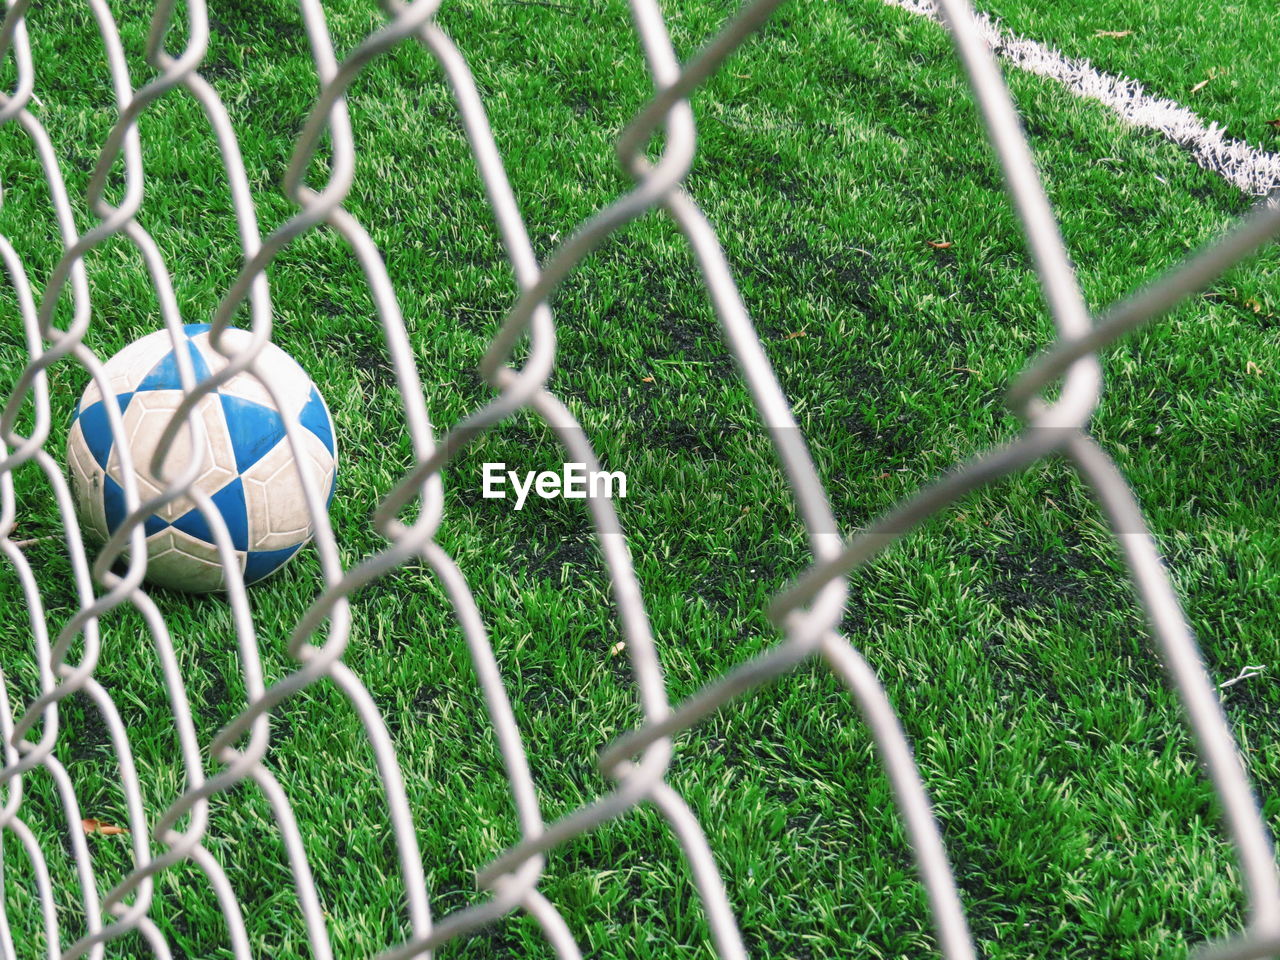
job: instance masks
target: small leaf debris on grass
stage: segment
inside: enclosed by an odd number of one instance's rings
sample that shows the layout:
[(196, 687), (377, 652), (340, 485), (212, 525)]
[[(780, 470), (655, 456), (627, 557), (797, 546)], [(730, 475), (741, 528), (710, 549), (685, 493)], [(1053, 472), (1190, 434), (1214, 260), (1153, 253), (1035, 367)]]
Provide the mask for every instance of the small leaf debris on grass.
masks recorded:
[(651, 375), (642, 378), (642, 382), (647, 383), (651, 383), (655, 382), (655, 377)]
[(1250, 298), (1242, 301), (1239, 305), (1266, 319), (1276, 319), (1277, 314), (1266, 311), (1261, 303), (1256, 299)]
[(1133, 30), (1108, 30), (1100, 29), (1095, 31), (1095, 37), (1106, 38), (1113, 38), (1117, 39), (1127, 37), (1133, 34)]
[(94, 834), (109, 835), (118, 835), (125, 834), (129, 832), (127, 828), (122, 827), (110, 824), (95, 818), (87, 818), (82, 820), (82, 827), (86, 835)]
[(950, 249), (954, 244), (950, 241), (926, 241), (931, 248), (938, 249)]
[(807, 333), (806, 328), (798, 331), (787, 334), (784, 339), (789, 340), (806, 337)]
[(1212, 79), (1216, 78), (1219, 71), (1215, 68), (1209, 70), (1205, 79), (1196, 84), (1190, 89), (1189, 93), (1193, 95), (1206, 87)]
[(1280, 118), (1265, 121), (1266, 125), (1272, 127), (1273, 129), (1280, 130)]
[(1246, 366), (1246, 374), (1261, 375), (1262, 371), (1258, 365), (1252, 361), (1247, 361)]

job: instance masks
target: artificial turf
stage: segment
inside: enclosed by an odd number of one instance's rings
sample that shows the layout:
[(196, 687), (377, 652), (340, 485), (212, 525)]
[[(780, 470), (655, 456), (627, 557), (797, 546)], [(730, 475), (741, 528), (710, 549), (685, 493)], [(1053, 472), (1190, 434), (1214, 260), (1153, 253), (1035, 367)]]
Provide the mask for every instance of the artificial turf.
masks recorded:
[(1273, 78), (1280, 67), (1280, 53), (1274, 45), (1251, 40), (1280, 30), (1280, 11), (1262, 0), (1207, 0), (1201, 3), (1140, 3), (1133, 0), (1103, 0), (1085, 5), (1053, 0), (1031, 3), (1024, 0), (984, 0), (976, 6), (999, 19), (1012, 32), (1047, 43), (1070, 56), (1088, 58), (1097, 68), (1139, 80), (1149, 93), (1179, 102), (1233, 137), (1272, 152), (1280, 146), (1280, 132), (1273, 123), (1280, 115)]
[[(1243, 903), (1229, 846), (1111, 541), (1081, 483), (1052, 460), (1000, 482), (932, 520), (853, 577), (846, 631), (879, 673), (913, 743), (983, 957), (1182, 957), (1188, 944), (1239, 928)], [(937, 25), (875, 1), (787, 5), (693, 97), (700, 147), (686, 185), (714, 223), (766, 349), (806, 435), (844, 531), (855, 530), (962, 458), (1015, 434), (1002, 391), (1052, 334), (1019, 232), (946, 36)], [(670, 221), (654, 213), (611, 236), (556, 292), (560, 358), (551, 386), (579, 417), (606, 465), (627, 472), (631, 496), (619, 504), (674, 703), (778, 640), (762, 608), (808, 561), (801, 528), (764, 430), (724, 346), (686, 245)], [(1273, 457), (1280, 437), (1280, 297), (1270, 251), (1103, 356), (1107, 389), (1093, 427), (1144, 505), (1213, 675), (1222, 682), (1255, 663), (1269, 672), (1221, 691), (1272, 829), (1280, 825), (1280, 572)], [(678, 737), (670, 778), (702, 820), (753, 956), (934, 956), (936, 942), (886, 780), (849, 696), (826, 670), (808, 665)], [(546, 426), (521, 414), (451, 464), (440, 540), (466, 573), (491, 633), (548, 822), (604, 792), (595, 753), (639, 720), (635, 694), (583, 505), (533, 498), (522, 512), (479, 496), (483, 461), (544, 470), (564, 461)], [(348, 207), (383, 249), (408, 323), (433, 422), (444, 431), (491, 395), (474, 371), (515, 289), (446, 85), (426, 52), (404, 43), (358, 80), (349, 97), (360, 157)], [(470, 59), (539, 257), (627, 188), (611, 142), (651, 89), (624, 5), (487, 2), (446, 3), (438, 18)], [(348, 662), (381, 705), (405, 770), (436, 917), (478, 900), (472, 873), (519, 837), (506, 783), (461, 633), (442, 591), (422, 565), (409, 563), (356, 594)], [(1036, 77), (1009, 77), (1089, 303), (1100, 307), (1220, 233), (1249, 202), (1171, 145)], [(290, 245), (271, 268), (276, 340), (321, 383), (338, 427), (341, 468), (331, 516), (347, 566), (383, 547), (369, 515), (413, 460), (391, 371), (359, 268), (336, 235), (315, 230)], [(280, 706), (268, 762), (294, 801), (338, 956), (367, 955), (406, 934), (387, 817), (358, 720), (333, 687), (319, 683)], [(679, 849), (654, 810), (640, 809), (552, 852), (542, 886), (590, 956), (710, 956), (709, 937)], [(294, 213), (278, 183), (317, 86), (297, 11), (281, 0), (216, 4), (206, 69), (238, 128), (264, 232)], [(166, 256), (186, 321), (206, 320), (240, 262), (227, 191), (197, 104), (175, 92), (141, 117), (148, 194), (139, 217)], [(70, 6), (31, 14), (39, 105), (78, 198), (115, 113), (89, 14)], [(244, 786), (216, 800), (207, 845), (227, 868), (260, 956), (309, 955), (265, 798)], [(99, 676), (128, 723), (151, 817), (182, 789), (157, 661), (139, 616), (123, 607), (106, 621)], [(226, 602), (155, 591), (177, 646), (204, 743), (244, 706)], [(85, 341), (103, 358), (160, 323), (141, 257), (116, 239), (89, 255), (96, 314)], [(12, 124), (0, 129), (1, 224), (41, 285), (60, 252), (31, 144)], [(124, 820), (111, 749), (96, 711), (79, 696), (64, 706), (58, 754), (71, 771), (85, 816)], [(197, 870), (180, 864), (161, 875), (152, 914), (182, 957), (230, 956), (213, 895)], [(284, 640), (320, 585), (316, 559), (308, 552), (251, 594), (268, 681), (292, 671)], [(21, 810), (50, 855), (68, 937), (81, 931), (52, 781), (31, 773)], [(0, 649), (12, 700), (30, 700), (38, 682), (17, 578), (0, 572)], [(439, 951), (441, 957), (551, 956), (533, 922), (518, 915)], [(8, 915), (29, 954), (43, 949), (29, 864), (6, 846)], [(29, 465), (16, 473), (21, 537), (59, 532), (50, 491)], [(687, 57), (735, 8), (702, 0), (666, 12), (678, 51)], [(76, 609), (57, 540), (29, 547), (55, 625)], [(65, 361), (49, 371), (58, 417), (46, 449), (58, 454), (86, 372)], [(340, 52), (381, 22), (369, 4), (327, 4)], [(11, 290), (5, 287), (0, 370), (13, 383), (25, 357)], [(1156, 89), (1184, 67), (1155, 43), (1125, 70)], [(89, 837), (104, 885), (128, 869), (125, 837)], [(146, 19), (137, 2), (116, 9), (139, 86)], [(1074, 17), (1040, 13), (1035, 38), (1070, 47)], [(1265, 98), (1261, 74), (1242, 73), (1242, 100)], [(142, 941), (126, 937), (107, 956), (144, 955)], [(1261, 57), (1270, 37), (1237, 38)]]

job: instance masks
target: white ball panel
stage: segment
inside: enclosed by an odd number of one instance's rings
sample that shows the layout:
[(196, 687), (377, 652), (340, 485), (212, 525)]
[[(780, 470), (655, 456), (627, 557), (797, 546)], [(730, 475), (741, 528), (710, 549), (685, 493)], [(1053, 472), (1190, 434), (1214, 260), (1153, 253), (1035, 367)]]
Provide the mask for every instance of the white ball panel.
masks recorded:
[[(172, 350), (173, 341), (167, 330), (161, 330), (134, 341), (106, 361), (103, 367), (113, 394), (131, 393), (163, 357)], [(91, 379), (81, 400), (81, 410), (102, 399), (102, 393), (96, 380)]]
[[(216, 547), (192, 537), (174, 528), (169, 528), (148, 538), (148, 561), (146, 575), (148, 580), (165, 586), (192, 592), (207, 592), (225, 588), (225, 578)], [(239, 569), (243, 571), (244, 553), (236, 552)]]
[[(259, 354), (256, 365), (270, 381), (280, 397), (279, 407), (272, 399), (267, 389), (255, 374), (249, 371), (240, 373), (218, 388), (220, 392), (245, 399), (278, 409), (284, 414), (300, 412), (309, 397), (312, 382), (300, 365), (282, 349), (269, 342)], [(215, 373), (227, 366), (228, 360), (209, 343), (209, 332), (204, 332), (192, 340), (206, 361), (211, 372)], [(253, 337), (249, 331), (233, 328), (224, 332), (220, 345), (234, 354), (247, 348)]]
[(80, 401), (80, 409), (85, 409), (101, 399), (102, 393), (96, 381), (91, 379)]
[(313, 528), (298, 470), (298, 463), (308, 470), (322, 498), (328, 495), (332, 470), (332, 458), (323, 443), (307, 430), (301, 430), (305, 456), (296, 463), (287, 439), (280, 442), (269, 453), (242, 475), (249, 525), (250, 550), (275, 550), (293, 546), (311, 538)]
[[(117, 394), (134, 391), (159, 361), (172, 351), (174, 341), (167, 330), (160, 330), (134, 341), (108, 360), (105, 367)], [(179, 342), (185, 341), (185, 337), (180, 337)]]
[(314, 475), (323, 478), (321, 485), (321, 496), (327, 500), (332, 488), (335, 477), (334, 467), (334, 459), (321, 442), (314, 444), (320, 448), (318, 453), (312, 450), (308, 450), (308, 458), (311, 462), (311, 468)]
[[(145, 500), (163, 493), (164, 484), (150, 473), (149, 466), (162, 434), (183, 396), (180, 390), (148, 391), (136, 394), (125, 413), (124, 424), (141, 499)], [(195, 410), (205, 428), (204, 469), (196, 481), (196, 487), (211, 495), (236, 477), (236, 467), (232, 445), (219, 400), (215, 394), (201, 399)], [(192, 461), (190, 431), (184, 427), (178, 431), (165, 467), (169, 476), (177, 476)], [(165, 504), (156, 514), (171, 522), (195, 507), (195, 503), (185, 496)], [(108, 459), (108, 473), (123, 485), (123, 477), (117, 444)]]
[(97, 541), (106, 541), (107, 533), (102, 494), (102, 482), (103, 472), (94, 459), (85, 441), (81, 425), (78, 419), (73, 423), (69, 434), (67, 449), (74, 497), (83, 528)]
[(327, 496), (332, 476), (336, 463), (336, 458), (329, 450), (323, 441), (309, 430), (304, 428), (301, 432), (303, 440), (304, 452), (313, 463), (316, 478), (322, 478), (321, 488), (322, 494)]

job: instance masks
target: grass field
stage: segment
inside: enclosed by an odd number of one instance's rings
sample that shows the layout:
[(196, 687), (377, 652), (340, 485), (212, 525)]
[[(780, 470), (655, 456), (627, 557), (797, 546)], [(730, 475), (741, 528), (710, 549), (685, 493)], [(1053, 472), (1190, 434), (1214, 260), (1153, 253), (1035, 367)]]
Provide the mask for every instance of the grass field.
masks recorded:
[[(846, 631), (879, 673), (910, 737), (939, 818), (980, 954), (991, 959), (1183, 957), (1187, 944), (1239, 929), (1243, 896), (1217, 811), (1109, 537), (1078, 479), (1053, 460), (999, 483), (932, 520), (854, 577)], [(873, 0), (787, 4), (694, 98), (700, 151), (686, 183), (713, 223), (846, 532), (855, 530), (962, 458), (1015, 434), (1002, 391), (1052, 335), (1021, 237), (946, 35), (937, 25)], [(614, 235), (556, 293), (561, 357), (552, 384), (632, 491), (620, 505), (674, 703), (778, 640), (762, 609), (809, 562), (801, 528), (756, 412), (723, 344), (686, 245), (671, 221), (654, 213)], [(1138, 492), (1216, 680), (1261, 663), (1268, 672), (1221, 691), (1272, 829), (1280, 828), (1280, 506), (1273, 490), (1280, 431), (1280, 286), (1272, 249), (1104, 355), (1106, 390), (1093, 430)], [(755, 957), (936, 956), (925, 900), (871, 740), (836, 678), (807, 666), (679, 737), (670, 778), (702, 821)], [(522, 511), (479, 497), (482, 462), (551, 470), (564, 460), (545, 426), (524, 415), (492, 432), (450, 467), (441, 542), (467, 574), (494, 640), (548, 822), (606, 791), (595, 753), (640, 718), (603, 572), (580, 503), (534, 500)], [(349, 98), (360, 154), (349, 208), (384, 250), (411, 333), (433, 423), (443, 431), (491, 395), (474, 372), (515, 288), (445, 83), (426, 52), (405, 43), (361, 77)], [(650, 91), (625, 6), (456, 0), (438, 15), (471, 62), (539, 257), (630, 186), (613, 158), (612, 140)], [(460, 630), (439, 585), (412, 563), (358, 593), (348, 662), (381, 704), (404, 765), (437, 918), (478, 899), (472, 873), (519, 837), (508, 790)], [(1178, 149), (1037, 77), (1008, 76), (1089, 302), (1099, 308), (1219, 234), (1250, 202)], [(391, 370), (360, 270), (338, 236), (316, 230), (291, 245), (271, 268), (276, 340), (321, 384), (337, 424), (341, 466), (331, 517), (348, 567), (383, 546), (368, 518), (413, 459)], [(1262, 148), (1276, 146), (1274, 8), (1259, 1), (1194, 5), (1108, 2), (1082, 18), (1068, 2), (985, 4), (1013, 30), (1138, 79)], [(339, 957), (363, 956), (403, 937), (406, 928), (385, 811), (358, 720), (335, 689), (319, 684), (281, 706), (269, 763), (294, 800)], [(706, 928), (680, 852), (655, 812), (644, 808), (550, 854), (544, 890), (592, 957), (710, 956)], [(294, 213), (278, 184), (317, 87), (298, 13), (285, 0), (219, 2), (206, 70), (239, 129), (264, 233)], [(141, 117), (148, 194), (139, 217), (165, 254), (187, 322), (205, 321), (239, 266), (229, 195), (197, 104), (174, 93)], [(68, 4), (31, 14), (40, 118), (54, 137), (73, 196), (80, 196), (115, 113), (89, 14)], [(258, 956), (309, 956), (267, 802), (247, 786), (216, 800), (209, 840), (240, 895)], [(99, 675), (128, 722), (151, 816), (182, 789), (157, 660), (140, 616), (123, 607), (106, 622)], [(204, 743), (244, 705), (226, 602), (155, 591), (178, 647)], [(155, 296), (137, 251), (115, 239), (89, 258), (96, 313), (86, 341), (102, 358), (159, 326)], [(41, 284), (61, 252), (31, 143), (12, 124), (0, 129), (0, 224)], [(124, 819), (112, 752), (98, 714), (81, 698), (67, 704), (58, 755), (70, 768), (86, 817)], [(161, 876), (153, 913), (182, 957), (230, 957), (219, 915), (199, 872), (181, 864)], [(319, 589), (318, 562), (309, 551), (251, 594), (269, 682), (293, 670), (284, 638)], [(0, 570), (0, 661), (14, 701), (30, 700), (38, 684), (21, 592), (11, 569)], [(42, 772), (26, 777), (23, 813), (48, 850), (71, 935), (79, 935), (53, 783)], [(439, 952), (442, 957), (551, 956), (533, 922), (519, 915)], [(15, 853), (4, 860), (9, 914), (32, 957), (44, 950), (27, 862)], [(724, 0), (698, 0), (666, 11), (678, 51), (687, 57), (736, 9)], [(49, 487), (27, 466), (17, 473), (19, 534), (34, 539), (60, 530)], [(76, 610), (67, 560), (56, 539), (31, 547), (54, 624)], [(47, 449), (58, 454), (86, 372), (66, 362), (49, 371), (59, 417)], [(326, 3), (341, 51), (381, 23), (372, 3)], [(26, 359), (11, 288), (3, 288), (0, 375), (12, 384)], [(145, 4), (114, 4), (141, 86)], [(106, 884), (129, 869), (126, 837), (89, 837)], [(145, 945), (128, 938), (106, 955), (144, 956)]]
[(1061, 2), (1031, 3), (1020, 0), (996, 0), (976, 5), (983, 11), (998, 17), (1012, 32), (1052, 45), (1070, 56), (1087, 58), (1100, 69), (1140, 80), (1150, 93), (1177, 101), (1225, 129), (1229, 135), (1270, 151), (1280, 146), (1280, 131), (1269, 122), (1280, 118), (1273, 77), (1280, 64), (1280, 52), (1260, 38), (1280, 28), (1280, 12), (1263, 4), (1213, 1), (1197, 4), (1142, 4), (1127, 0), (1105, 0), (1085, 6)]

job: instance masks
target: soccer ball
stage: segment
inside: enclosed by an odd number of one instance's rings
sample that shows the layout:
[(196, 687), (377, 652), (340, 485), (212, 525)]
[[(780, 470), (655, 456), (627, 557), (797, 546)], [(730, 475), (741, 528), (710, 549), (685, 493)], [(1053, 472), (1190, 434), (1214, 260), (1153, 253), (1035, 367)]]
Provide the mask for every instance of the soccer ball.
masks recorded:
[[(314, 533), (298, 469), (308, 471), (322, 494), (331, 500), (336, 474), (337, 455), (333, 423), (323, 399), (303, 369), (284, 351), (269, 343), (257, 360), (279, 393), (284, 409), (297, 415), (305, 454), (299, 463), (285, 435), (283, 415), (261, 382), (249, 372), (240, 373), (198, 403), (192, 414), (202, 420), (207, 444), (203, 470), (194, 485), (212, 498), (228, 528), (246, 585), (259, 581), (282, 567)], [(105, 363), (105, 373), (120, 406), (140, 501), (160, 494), (165, 486), (148, 472), (163, 430), (183, 396), (171, 335), (164, 329), (133, 342)], [(117, 530), (126, 515), (121, 465), (99, 386), (92, 380), (77, 406), (66, 449), (81, 526), (102, 542)], [(148, 581), (194, 593), (225, 589), (225, 577), (209, 525), (189, 497), (179, 497), (145, 520)], [(208, 324), (185, 325), (183, 347), (188, 350), (197, 382), (224, 368), (228, 360), (209, 344)], [(176, 477), (191, 460), (190, 431), (183, 427), (177, 434), (164, 472)], [(227, 328), (220, 342), (232, 354), (248, 345), (250, 332)]]

